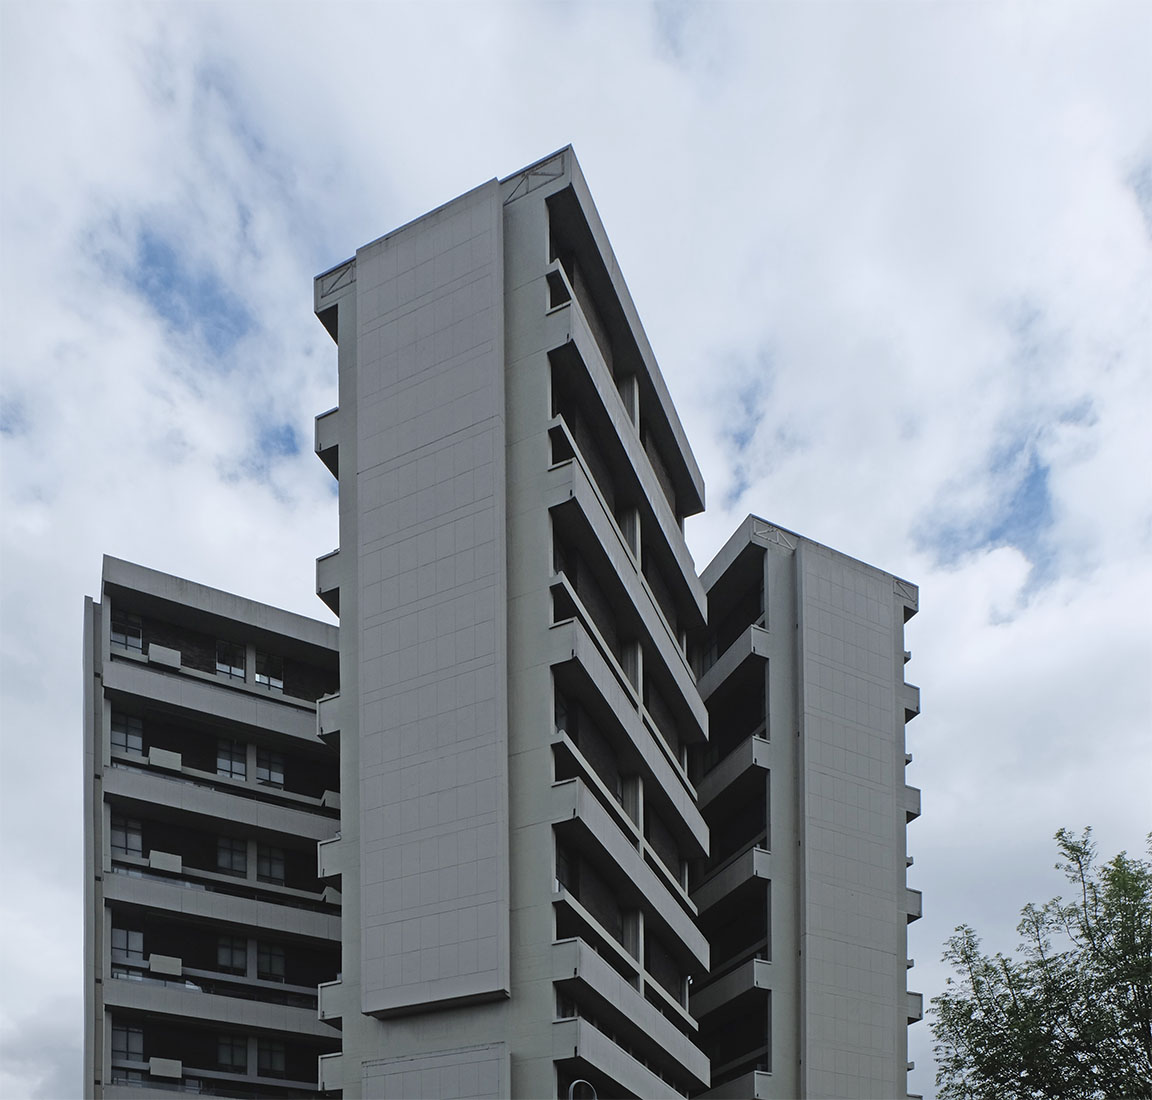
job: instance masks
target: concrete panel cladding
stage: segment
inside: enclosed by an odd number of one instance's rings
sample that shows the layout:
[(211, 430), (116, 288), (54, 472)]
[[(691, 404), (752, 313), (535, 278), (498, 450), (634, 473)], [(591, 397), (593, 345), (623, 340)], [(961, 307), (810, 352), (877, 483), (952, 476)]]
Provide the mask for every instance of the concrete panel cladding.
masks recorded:
[(435, 1005), (509, 995), (506, 574), (502, 207), (495, 180), (359, 251), (356, 260), (358, 343), (357, 491), (360, 510), (357, 552), (360, 707), (362, 999), (364, 1012), (385, 1016)]
[(423, 1055), (394, 1057), (364, 1063), (364, 1096), (380, 1096), (384, 1100), (494, 1100), (509, 1095), (509, 1056), (504, 1042), (432, 1052)]

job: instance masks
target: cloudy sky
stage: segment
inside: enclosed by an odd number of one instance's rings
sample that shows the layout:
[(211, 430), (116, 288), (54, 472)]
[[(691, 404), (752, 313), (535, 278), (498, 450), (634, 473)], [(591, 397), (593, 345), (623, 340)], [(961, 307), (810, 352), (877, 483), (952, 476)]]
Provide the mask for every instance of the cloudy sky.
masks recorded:
[[(311, 314), (312, 277), (380, 234), (471, 187), (573, 142), (707, 481), (711, 509), (688, 528), (699, 568), (749, 511), (920, 583), (921, 611), (908, 630), (924, 711), (907, 731), (925, 811), (908, 833), (926, 917), (912, 928), (912, 989), (941, 990), (940, 944), (958, 922), (975, 923), (990, 948), (1012, 949), (1020, 906), (1059, 892), (1051, 833), (1092, 823), (1105, 853), (1142, 850), (1152, 784), (1152, 432), (1152, 5), (983, 2), (627, 3), (5, 3), (0, 4), (2, 405), (0, 409), (3, 890), (0, 894), (0, 1096), (72, 1097), (79, 1090), (81, 1030), (81, 628), (83, 595), (96, 592), (104, 552), (324, 618), (313, 592), (313, 559), (337, 545), (335, 484), (311, 452), (312, 416), (336, 404), (335, 347)], [(934, 1092), (927, 1023), (912, 1028), (913, 1091)]]

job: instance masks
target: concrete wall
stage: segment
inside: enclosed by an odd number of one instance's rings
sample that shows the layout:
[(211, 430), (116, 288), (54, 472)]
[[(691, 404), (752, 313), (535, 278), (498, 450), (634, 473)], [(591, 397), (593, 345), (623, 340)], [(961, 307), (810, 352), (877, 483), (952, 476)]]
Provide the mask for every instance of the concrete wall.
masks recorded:
[(508, 994), (507, 711), (503, 344), (502, 221), (498, 186), (480, 188), (357, 254), (359, 408), (355, 491), (359, 500), (358, 543), (341, 551), (356, 555), (356, 588), (343, 597), (359, 604), (362, 1005), (367, 1013), (395, 1012), (446, 1001)]

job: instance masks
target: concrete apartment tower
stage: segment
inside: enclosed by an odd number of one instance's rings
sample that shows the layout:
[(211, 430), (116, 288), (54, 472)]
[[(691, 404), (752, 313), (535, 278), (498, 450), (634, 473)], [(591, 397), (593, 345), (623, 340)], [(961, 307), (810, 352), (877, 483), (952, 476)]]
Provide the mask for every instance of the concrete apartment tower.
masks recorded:
[(85, 992), (84, 1096), (138, 1100), (189, 1092), (220, 1096), (296, 1097), (316, 1094), (319, 1056), (339, 1049), (339, 1034), (317, 1018), (317, 985), (339, 973), (339, 894), (316, 878), (316, 845), (338, 832), (339, 772), (336, 751), (318, 738), (315, 700), (337, 686), (336, 628), (106, 556), (99, 601), (86, 599), (84, 636)]
[(503, 180), (493, 180), (371, 244), (315, 281), (315, 311), (338, 345), (340, 407), (317, 418), (316, 450), (340, 483), (340, 549), (317, 561), (317, 591), (341, 617), (340, 697), (320, 703), (320, 726), (341, 744), (341, 838), (323, 846), (321, 872), (343, 887), (342, 978), (320, 989), (320, 1015), (342, 1025), (342, 1053), (323, 1058), (321, 1084), (350, 1097), (562, 1097), (580, 1080), (601, 1096), (900, 1096), (906, 1093), (906, 1022), (920, 1013), (906, 992), (906, 924), (919, 910), (905, 883), (904, 825), (917, 797), (904, 783), (904, 718), (916, 708), (903, 679), (903, 619), (916, 608), (914, 587), (751, 517), (700, 579), (683, 540), (683, 520), (704, 508), (703, 482), (571, 148)]
[(706, 974), (710, 952), (687, 889), (687, 862), (707, 855), (707, 831), (687, 775), (688, 750), (706, 740), (707, 713), (696, 686), (686, 640), (704, 626), (706, 599), (683, 537), (683, 519), (703, 509), (703, 482), (571, 148), (501, 181), (491, 181), (366, 247), (315, 281), (315, 310), (338, 344), (340, 406), (317, 420), (317, 450), (340, 480), (340, 549), (317, 563), (317, 587), (341, 616), (341, 697), (321, 706), (321, 725), (339, 731), (343, 798), (340, 839), (326, 848), (324, 872), (340, 876), (344, 901), (342, 979), (321, 989), (321, 1013), (342, 1020), (343, 1052), (324, 1071), (325, 1083), (352, 1097), (564, 1097), (572, 1080), (589, 1080), (600, 1095), (684, 1096), (708, 1088), (709, 1071), (688, 1006), (689, 980)]
[(709, 623), (698, 685), (710, 715), (711, 741), (693, 753), (691, 774), (711, 836), (710, 856), (693, 867), (691, 895), (711, 944), (711, 973), (693, 988), (690, 1006), (711, 1059), (713, 1097), (892, 1097), (906, 1093), (907, 1025), (922, 1016), (920, 993), (907, 993), (907, 924), (920, 916), (920, 894), (906, 888), (905, 824), (919, 815), (920, 791), (905, 784), (905, 722), (919, 712), (918, 689), (904, 683), (904, 622), (917, 611), (918, 589), (898, 578), (749, 516), (702, 575), (708, 593)]

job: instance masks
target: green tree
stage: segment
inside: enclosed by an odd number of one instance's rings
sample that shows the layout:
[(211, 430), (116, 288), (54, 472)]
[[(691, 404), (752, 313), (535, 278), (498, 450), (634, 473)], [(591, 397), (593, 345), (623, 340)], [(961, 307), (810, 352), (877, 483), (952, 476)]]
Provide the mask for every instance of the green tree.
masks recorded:
[[(982, 955), (978, 936), (970, 926), (960, 925), (947, 943), (943, 958), (955, 971), (942, 994), (932, 999), (930, 1011), (938, 1066), (936, 1081), (940, 1100), (1120, 1100), (1124, 1098), (1152, 1098), (1152, 863), (1120, 854), (1100, 867), (1090, 827), (1079, 837), (1062, 828), (1055, 836), (1062, 859), (1056, 865), (1076, 888), (1074, 899), (1024, 907), (1018, 930), (1023, 938), (1016, 958)], [(1152, 858), (1152, 832), (1147, 841)]]

